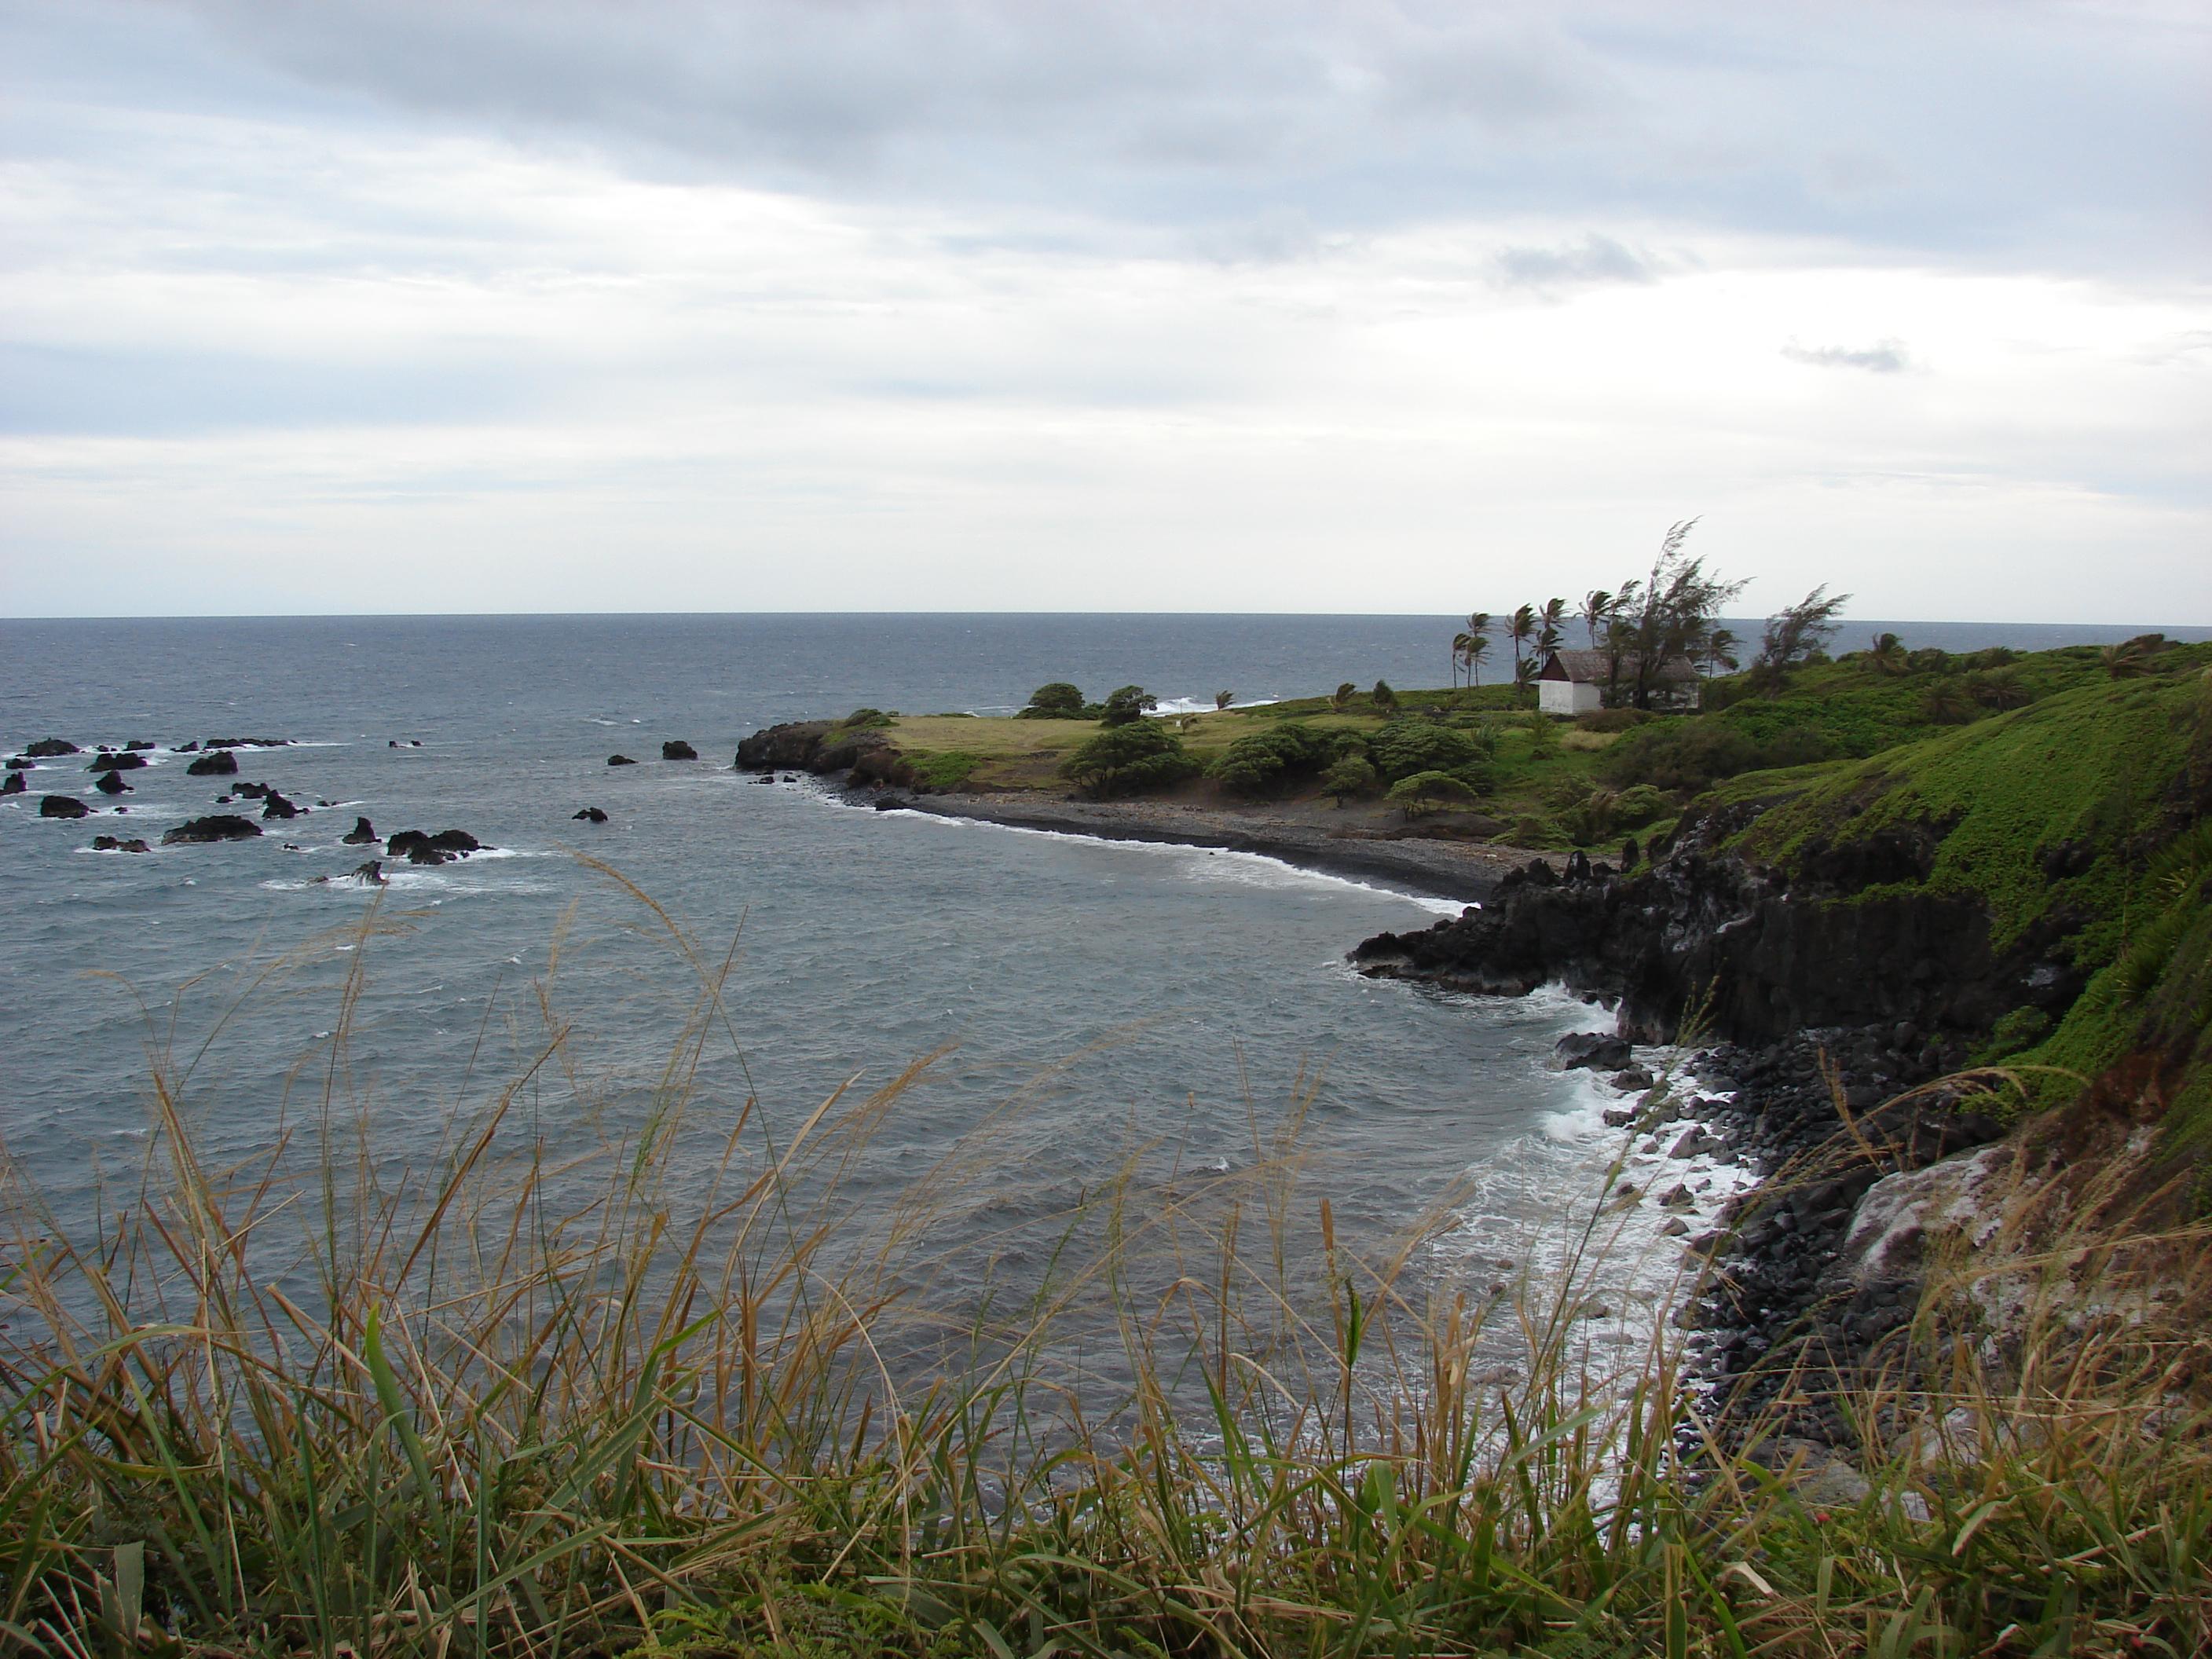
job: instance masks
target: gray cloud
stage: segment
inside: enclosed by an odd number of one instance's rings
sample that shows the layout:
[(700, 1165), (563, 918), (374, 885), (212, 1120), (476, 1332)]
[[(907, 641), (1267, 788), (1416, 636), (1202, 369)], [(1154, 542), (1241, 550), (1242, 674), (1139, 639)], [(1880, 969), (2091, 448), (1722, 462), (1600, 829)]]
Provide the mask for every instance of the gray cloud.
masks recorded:
[(1815, 367), (1849, 368), (1879, 374), (1902, 373), (1914, 365), (1904, 342), (1889, 337), (1860, 348), (1833, 346), (1808, 348), (1793, 339), (1782, 348), (1782, 356), (1794, 362)]
[(1507, 286), (1550, 290), (1610, 283), (1647, 283), (1656, 279), (1652, 264), (1613, 239), (1593, 233), (1578, 244), (1557, 246), (1510, 246), (1500, 251), (1494, 259), (1500, 280)]
[(1689, 3), (1658, 14), (1595, 0), (1555, 7), (1515, 0), (1473, 8), (1304, 0), (1224, 0), (1202, 7), (1019, 0), (672, 1), (639, 9), (592, 0), (334, 0), (312, 6), (185, 0), (178, 10), (115, 0), (0, 0), (0, 41), (14, 36), (21, 89), (88, 88), (133, 108), (293, 106), (319, 93), (339, 120), (391, 119), (595, 148), (632, 171), (939, 204), (1009, 203), (1186, 236), (1297, 211), (1325, 237), (1458, 216), (1667, 221), (1686, 227), (1826, 237), (1850, 246), (2038, 269), (2199, 270), (2212, 257), (2212, 163), (2199, 111), (2212, 35), (2141, 7), (2029, 4), (2012, 11), (1878, 4), (1870, 15)]

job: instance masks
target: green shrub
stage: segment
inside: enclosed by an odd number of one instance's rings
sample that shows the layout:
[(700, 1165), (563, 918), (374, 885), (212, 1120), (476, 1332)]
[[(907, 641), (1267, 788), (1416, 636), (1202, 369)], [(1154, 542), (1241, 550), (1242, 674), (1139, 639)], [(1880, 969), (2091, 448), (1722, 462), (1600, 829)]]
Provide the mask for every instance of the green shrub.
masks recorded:
[(1650, 723), (1654, 717), (1649, 711), (1630, 708), (1613, 708), (1585, 713), (1576, 717), (1575, 723), (1578, 729), (1599, 733), (1624, 732), (1636, 726)]
[(1639, 784), (1624, 790), (1616, 797), (1612, 808), (1613, 826), (1624, 830), (1635, 830), (1674, 813), (1676, 806), (1673, 798), (1664, 791), (1648, 784)]
[(1477, 792), (1459, 778), (1441, 770), (1423, 771), (1401, 780), (1389, 789), (1389, 799), (1401, 808), (1408, 819), (1449, 807), (1474, 804)]
[(1180, 739), (1157, 721), (1136, 720), (1126, 725), (1110, 726), (1082, 744), (1060, 765), (1060, 773), (1091, 797), (1101, 799), (1168, 787), (1195, 774), (1200, 763), (1185, 751)]
[(1995, 1023), (1984, 1051), (1984, 1057), (1992, 1060), (2025, 1050), (2041, 1042), (2051, 1029), (2052, 1022), (2047, 1012), (2031, 1006), (2017, 1007)]
[(1394, 782), (1427, 771), (1452, 771), (1477, 765), (1494, 753), (1494, 738), (1486, 732), (1471, 732), (1447, 726), (1425, 719), (1410, 717), (1391, 720), (1369, 738), (1369, 756), (1381, 776)]
[(1266, 793), (1297, 779), (1316, 774), (1326, 764), (1333, 750), (1329, 737), (1300, 723), (1286, 722), (1266, 731), (1250, 733), (1234, 740), (1211, 769), (1211, 775), (1233, 793), (1251, 796)]
[(1618, 787), (1645, 784), (1664, 790), (1696, 793), (1726, 778), (1747, 771), (1802, 765), (1832, 757), (1835, 746), (1820, 732), (1807, 726), (1786, 727), (1762, 741), (1732, 726), (1700, 719), (1658, 723), (1630, 731), (1606, 753), (1597, 767), (1601, 776)]
[(893, 716), (883, 710), (869, 707), (865, 707), (854, 711), (836, 725), (847, 729), (876, 728), (889, 727), (892, 723)]
[(1110, 727), (1126, 726), (1139, 720), (1147, 713), (1158, 708), (1158, 699), (1137, 685), (1125, 685), (1109, 693), (1102, 707), (1100, 723)]
[(1321, 790), (1341, 804), (1345, 799), (1370, 796), (1380, 789), (1381, 781), (1373, 765), (1363, 757), (1354, 754), (1346, 754), (1335, 760), (1322, 775)]
[(1055, 682), (1039, 687), (1032, 695), (1027, 706), (1019, 712), (1018, 718), (1079, 720), (1085, 718), (1086, 704), (1079, 688), (1071, 683)]

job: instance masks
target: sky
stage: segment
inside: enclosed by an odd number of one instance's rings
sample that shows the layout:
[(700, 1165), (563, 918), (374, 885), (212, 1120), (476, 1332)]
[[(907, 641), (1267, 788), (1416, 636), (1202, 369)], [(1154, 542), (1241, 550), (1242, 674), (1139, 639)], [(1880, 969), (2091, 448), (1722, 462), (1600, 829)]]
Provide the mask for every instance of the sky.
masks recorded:
[(0, 613), (15, 616), (659, 611), (1497, 611), (1636, 574), (1672, 523), (1763, 612), (1826, 582), (1864, 616), (2212, 624), (2212, 9), (2188, 3), (1501, 4), (1285, 0), (0, 0)]

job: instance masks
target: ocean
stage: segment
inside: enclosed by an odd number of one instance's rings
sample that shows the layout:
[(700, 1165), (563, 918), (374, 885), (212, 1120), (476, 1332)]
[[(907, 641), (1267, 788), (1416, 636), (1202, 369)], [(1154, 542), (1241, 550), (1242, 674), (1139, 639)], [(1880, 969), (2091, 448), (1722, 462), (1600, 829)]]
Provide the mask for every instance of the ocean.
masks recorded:
[[(1093, 697), (1126, 682), (1194, 704), (1309, 694), (1343, 681), (1438, 684), (1447, 671), (1451, 620), (1421, 617), (921, 615), (178, 620), (1, 623), (0, 744), (155, 743), (126, 797), (92, 793), (88, 753), (40, 763), (26, 794), (0, 801), (0, 1046), (9, 1080), (0, 1117), (22, 1229), (79, 1234), (133, 1202), (165, 1076), (210, 1169), (311, 1168), (338, 1145), (387, 1188), (439, 1169), (457, 1132), (523, 1076), (532, 1143), (557, 1172), (629, 1155), (664, 1109), (672, 1054), (687, 1054), (686, 1114), (710, 1146), (743, 1115), (787, 1139), (833, 1094), (858, 1101), (933, 1056), (846, 1162), (836, 1201), (888, 1215), (933, 1178), (926, 1297), (951, 1315), (1030, 1271), (1071, 1205), (1118, 1178), (1153, 1194), (1297, 1151), (1304, 1191), (1328, 1197), (1340, 1235), (1377, 1252), (1413, 1228), (1483, 1273), (1518, 1258), (1615, 1150), (1597, 1115), (1616, 1096), (1548, 1062), (1558, 1036), (1606, 1020), (1564, 994), (1489, 1003), (1352, 974), (1344, 953), (1371, 933), (1420, 926), (1453, 907), (1237, 854), (1089, 841), (853, 808), (813, 783), (764, 786), (730, 768), (737, 740), (762, 726), (872, 705), (908, 712), (1008, 711), (1045, 680), (1073, 679)], [(95, 854), (94, 834), (145, 837), (211, 811), (232, 780), (190, 776), (178, 744), (213, 737), (284, 738), (288, 747), (240, 750), (240, 775), (315, 809), (247, 842)], [(434, 869), (397, 866), (381, 892), (342, 879), (369, 851), (341, 843), (360, 814), (379, 830), (465, 829), (493, 849)], [(1861, 623), (1954, 648), (2060, 642), (2038, 629)], [(705, 1201), (709, 1161), (672, 1172), (668, 1206)], [(43, 793), (73, 793), (100, 815), (64, 823), (36, 815)], [(694, 744), (697, 762), (661, 761), (665, 739)]]

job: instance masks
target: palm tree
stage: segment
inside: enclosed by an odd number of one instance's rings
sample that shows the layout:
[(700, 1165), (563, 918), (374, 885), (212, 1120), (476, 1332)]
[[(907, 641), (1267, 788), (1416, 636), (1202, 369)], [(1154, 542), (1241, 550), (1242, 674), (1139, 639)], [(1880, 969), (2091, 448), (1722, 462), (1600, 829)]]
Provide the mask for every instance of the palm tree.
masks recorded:
[(1538, 615), (1534, 606), (1524, 603), (1517, 608), (1510, 619), (1507, 627), (1508, 635), (1513, 647), (1516, 681), (1524, 647), (1533, 641), (1538, 630)]
[(2100, 662), (2112, 680), (2142, 676), (2147, 671), (2145, 653), (2138, 642), (2131, 641), (2123, 644), (2106, 646), (2100, 652)]
[(1960, 724), (1974, 719), (1975, 704), (1957, 677), (1947, 676), (1932, 684), (1923, 695), (1923, 711), (1925, 718), (1936, 724)]
[(1599, 646), (1601, 628), (1614, 609), (1615, 597), (1607, 590), (1598, 589), (1586, 593), (1579, 615), (1588, 631), (1591, 648), (1595, 649)]
[(1561, 624), (1565, 609), (1565, 600), (1555, 596), (1547, 601), (1540, 614), (1540, 629), (1536, 643), (1538, 653), (1547, 655), (1559, 647), (1561, 639)]
[(1235, 694), (1230, 690), (1218, 690), (1214, 695), (1214, 702), (1217, 712), (1227, 709), (1233, 702)]
[(1352, 683), (1341, 683), (1329, 698), (1331, 710), (1341, 712), (1357, 694), (1357, 686)]
[(1893, 632), (1883, 632), (1874, 638), (1869, 654), (1869, 664), (1878, 673), (1888, 676), (1902, 675), (1909, 672), (1910, 666), (1907, 654), (1899, 637)]
[(1516, 698), (1525, 705), (1532, 695), (1541, 668), (1541, 661), (1534, 654), (1516, 663), (1515, 681)]
[(1735, 647), (1741, 641), (1733, 629), (1717, 627), (1707, 634), (1705, 640), (1705, 654), (1709, 678), (1719, 668), (1734, 673), (1740, 666), (1740, 660), (1735, 653)]
[[(1471, 677), (1476, 662), (1488, 649), (1488, 634), (1491, 623), (1490, 613), (1474, 612), (1468, 617), (1466, 627), (1454, 636), (1453, 646), (1455, 672), (1453, 684), (1457, 685), (1457, 665), (1463, 661), (1468, 664)], [(1474, 644), (1480, 641), (1480, 649)]]
[(1480, 684), (1480, 665), (1490, 651), (1492, 642), (1486, 634), (1469, 633), (1460, 635), (1455, 643), (1459, 654), (1467, 665), (1469, 686)]

